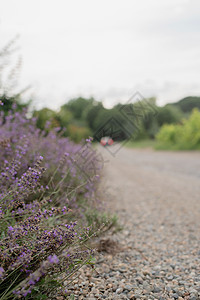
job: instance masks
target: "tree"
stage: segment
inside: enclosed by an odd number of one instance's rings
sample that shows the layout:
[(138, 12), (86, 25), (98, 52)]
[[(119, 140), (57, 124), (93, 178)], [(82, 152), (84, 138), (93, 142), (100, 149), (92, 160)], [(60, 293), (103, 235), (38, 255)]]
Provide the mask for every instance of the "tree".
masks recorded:
[(183, 118), (183, 114), (179, 108), (175, 106), (169, 104), (163, 107), (159, 108), (157, 116), (158, 125), (161, 127), (163, 124), (167, 124), (178, 123)]
[(96, 126), (95, 127), (95, 122), (98, 116), (101, 112), (102, 110), (103, 112), (104, 108), (101, 102), (97, 102), (95, 101), (92, 106), (88, 107), (88, 108), (85, 114), (85, 118), (88, 124), (88, 125), (92, 131), (94, 131)]
[(48, 108), (44, 108), (38, 111), (34, 111), (33, 116), (37, 118), (37, 127), (44, 131), (45, 128), (45, 124), (46, 126), (47, 121), (50, 122), (49, 127), (51, 128), (56, 127), (60, 127), (60, 125), (56, 112)]
[(71, 111), (69, 111), (69, 110), (65, 105), (63, 106), (62, 106), (60, 110), (57, 114), (57, 117), (62, 128), (63, 127), (67, 127), (73, 119), (73, 115)]
[(198, 108), (200, 111), (200, 97), (189, 96), (189, 97), (184, 98), (179, 101), (175, 103), (170, 104), (174, 106), (175, 106), (179, 108), (185, 113), (190, 113), (194, 108)]
[(83, 117), (83, 113), (85, 109), (93, 104), (94, 100), (93, 98), (86, 99), (86, 98), (79, 97), (71, 100), (67, 103), (62, 106), (61, 109), (66, 109), (70, 111), (75, 119), (82, 119)]

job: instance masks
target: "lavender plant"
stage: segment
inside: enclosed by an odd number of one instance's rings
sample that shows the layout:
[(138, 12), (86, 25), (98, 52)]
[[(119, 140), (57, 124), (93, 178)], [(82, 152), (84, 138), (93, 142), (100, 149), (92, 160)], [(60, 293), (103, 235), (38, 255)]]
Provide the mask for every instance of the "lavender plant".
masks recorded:
[[(36, 128), (36, 118), (27, 118), (25, 109), (22, 113), (15, 112), (14, 108), (7, 114), (0, 112), (0, 227), (0, 299), (31, 298), (49, 298), (49, 292), (59, 284), (57, 280), (58, 274), (62, 274), (62, 278), (68, 279), (82, 264), (91, 263), (93, 251), (85, 247), (85, 242), (93, 232), (92, 226), (88, 227), (88, 221), (92, 225), (88, 216), (91, 211), (101, 215), (102, 206), (97, 194), (97, 185), (102, 166), (97, 153), (92, 150), (89, 139), (83, 156), (82, 146), (73, 144), (66, 138), (62, 138), (57, 127), (52, 131), (41, 131)], [(95, 231), (102, 225), (99, 221), (93, 227)]]

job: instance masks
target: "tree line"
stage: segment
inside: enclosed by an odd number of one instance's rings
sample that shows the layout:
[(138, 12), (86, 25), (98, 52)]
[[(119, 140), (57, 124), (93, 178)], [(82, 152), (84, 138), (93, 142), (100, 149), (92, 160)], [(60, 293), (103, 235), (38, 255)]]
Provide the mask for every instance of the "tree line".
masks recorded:
[[(33, 114), (37, 119), (37, 127), (45, 131), (45, 124), (49, 123), (49, 127), (59, 127), (62, 131), (64, 136), (67, 136), (75, 142), (79, 142), (83, 139), (89, 136), (93, 136), (98, 138), (100, 130), (102, 135), (109, 135), (116, 140), (121, 140), (125, 139), (131, 135), (131, 131), (135, 130), (130, 124), (130, 120), (121, 112), (123, 108), (123, 112), (131, 106), (133, 112), (138, 111), (139, 105), (143, 104), (140, 113), (143, 113), (142, 117), (138, 120), (138, 114), (133, 115), (133, 120), (137, 127), (137, 131), (133, 139), (154, 139), (156, 135), (164, 124), (178, 124), (182, 122), (183, 118), (188, 118), (193, 108), (198, 107), (200, 110), (200, 97), (188, 97), (177, 102), (176, 103), (168, 104), (162, 107), (157, 106), (155, 98), (151, 98), (132, 104), (123, 104), (119, 103), (110, 109), (105, 108), (102, 102), (98, 101), (93, 98), (89, 98), (77, 97), (79, 98), (72, 99), (60, 107), (58, 112), (52, 110), (48, 108), (44, 108), (40, 110), (35, 110)], [(115, 126), (111, 129), (109, 132), (109, 126)], [(117, 136), (116, 132), (120, 133)]]

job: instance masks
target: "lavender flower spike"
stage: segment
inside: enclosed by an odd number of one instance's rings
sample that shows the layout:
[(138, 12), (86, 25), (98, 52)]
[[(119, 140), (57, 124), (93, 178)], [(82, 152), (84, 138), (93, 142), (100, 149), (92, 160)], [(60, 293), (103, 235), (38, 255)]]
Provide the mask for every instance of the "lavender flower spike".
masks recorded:
[(1, 267), (0, 268), (0, 278), (4, 275), (2, 274), (6, 271)]
[(56, 265), (59, 261), (58, 257), (54, 254), (55, 255), (51, 255), (48, 257), (48, 261), (53, 264), (55, 263)]

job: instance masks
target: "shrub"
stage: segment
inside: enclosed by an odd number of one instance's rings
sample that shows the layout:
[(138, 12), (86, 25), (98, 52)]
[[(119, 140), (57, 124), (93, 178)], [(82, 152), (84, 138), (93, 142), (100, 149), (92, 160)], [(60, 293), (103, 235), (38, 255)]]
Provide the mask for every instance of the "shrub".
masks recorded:
[(167, 145), (171, 145), (171, 144), (175, 143), (176, 129), (176, 125), (172, 124), (166, 124), (162, 126), (159, 132), (156, 137), (158, 141)]
[(68, 136), (69, 134), (70, 139), (77, 143), (79, 143), (84, 139), (86, 139), (90, 134), (91, 136), (91, 132), (89, 128), (85, 127), (81, 127), (71, 124), (69, 126), (68, 124), (67, 131)]
[(184, 120), (183, 119), (182, 124), (172, 125), (166, 125), (166, 124), (162, 126), (156, 138), (157, 138), (158, 142), (160, 143), (159, 148), (164, 148), (181, 149), (185, 150), (190, 149), (200, 149), (200, 113), (198, 109), (194, 109), (188, 120)]
[(91, 263), (93, 251), (85, 247), (85, 241), (89, 238), (89, 234), (93, 234), (92, 227), (88, 228), (88, 210), (101, 211), (101, 204), (97, 198), (97, 185), (102, 165), (98, 155), (92, 148), (90, 139), (83, 145), (75, 145), (66, 138), (61, 138), (57, 132), (61, 129), (56, 128), (48, 133), (36, 128), (36, 118), (26, 119), (26, 111), (18, 112), (10, 111), (8, 115), (0, 114), (0, 197), (0, 262), (0, 299), (11, 299), (23, 297), (35, 299), (45, 299), (49, 299), (49, 292), (59, 284), (57, 278), (60, 273), (60, 278), (68, 279), (71, 273), (75, 272), (82, 264)]
[(175, 107), (169, 104), (165, 105), (167, 106), (161, 107), (159, 108), (158, 113), (156, 117), (159, 127), (160, 127), (164, 124), (175, 124), (179, 122), (180, 122), (183, 117), (183, 114), (178, 107)]

